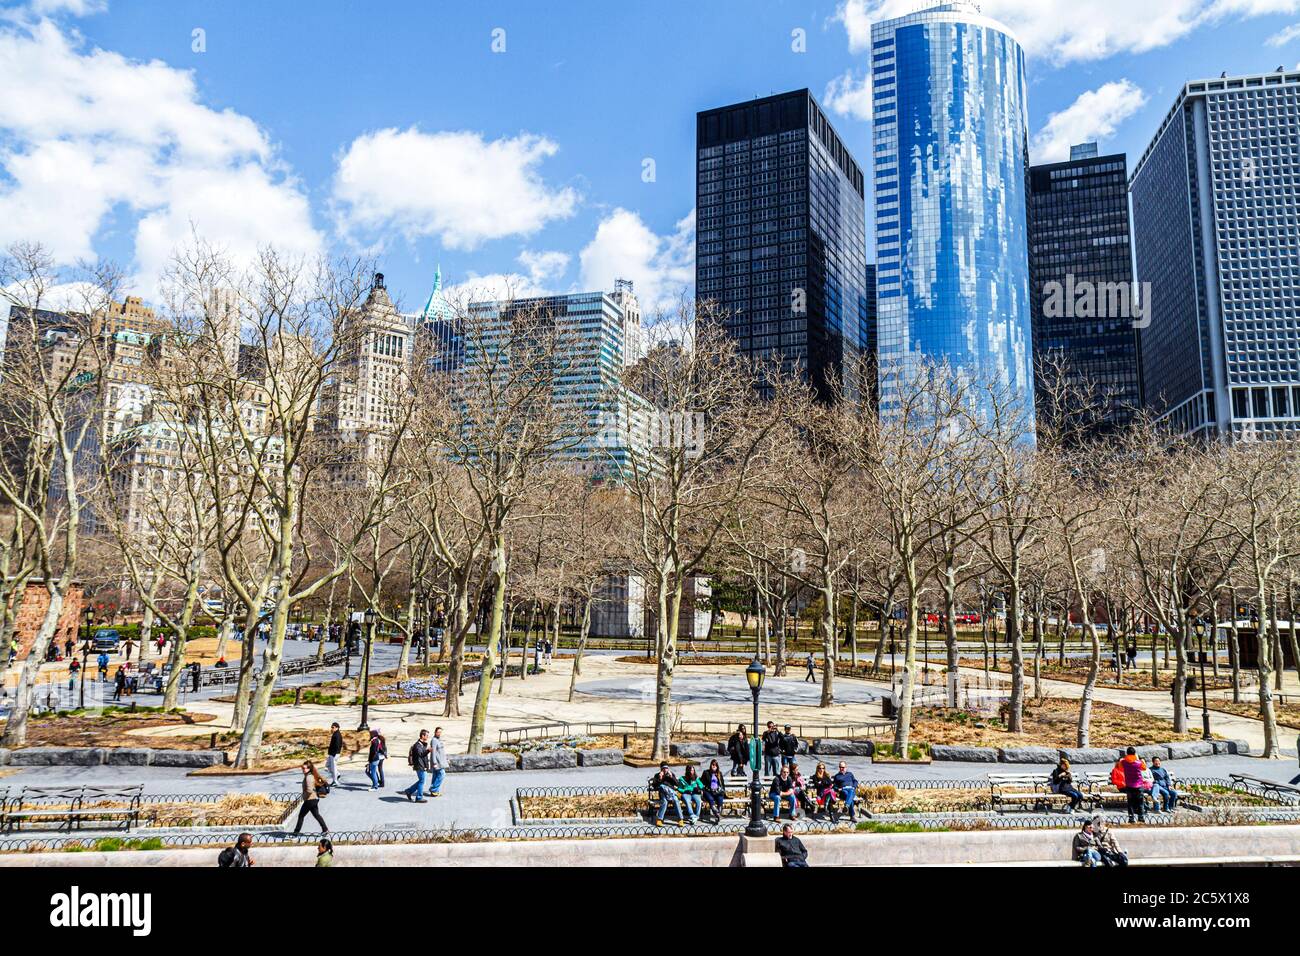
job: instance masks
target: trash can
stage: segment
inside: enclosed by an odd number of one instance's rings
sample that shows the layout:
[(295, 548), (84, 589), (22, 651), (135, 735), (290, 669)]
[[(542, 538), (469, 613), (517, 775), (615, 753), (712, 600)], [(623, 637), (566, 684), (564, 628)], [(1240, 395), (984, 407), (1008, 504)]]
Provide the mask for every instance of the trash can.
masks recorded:
[(882, 697), (882, 717), (885, 719), (894, 719), (895, 715), (895, 709), (892, 695)]

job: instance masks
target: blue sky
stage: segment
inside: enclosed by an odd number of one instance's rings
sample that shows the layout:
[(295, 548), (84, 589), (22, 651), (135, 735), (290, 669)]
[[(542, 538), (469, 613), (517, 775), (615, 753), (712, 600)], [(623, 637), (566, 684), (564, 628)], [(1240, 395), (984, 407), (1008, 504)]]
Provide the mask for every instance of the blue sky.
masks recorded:
[[(194, 228), (241, 256), (267, 241), (294, 251), (373, 254), (407, 307), (422, 305), (436, 262), (448, 284), (521, 291), (608, 287), (616, 275), (631, 276), (650, 305), (667, 303), (688, 287), (692, 273), (694, 113), (702, 109), (806, 85), (827, 106), (845, 141), (865, 168), (870, 149), (864, 39), (870, 20), (915, 8), (895, 0), (644, 2), (361, 2), (354, 0), (259, 3), (228, 0), (0, 0), (0, 245), (24, 238), (44, 241), (66, 262), (98, 254), (125, 264), (148, 297), (171, 248)], [(1297, 66), (1300, 44), (1300, 0), (990, 0), (982, 9), (1012, 26), (1028, 50), (1033, 161), (1056, 157), (1072, 140), (1100, 136), (1103, 150), (1139, 155), (1185, 79)]]

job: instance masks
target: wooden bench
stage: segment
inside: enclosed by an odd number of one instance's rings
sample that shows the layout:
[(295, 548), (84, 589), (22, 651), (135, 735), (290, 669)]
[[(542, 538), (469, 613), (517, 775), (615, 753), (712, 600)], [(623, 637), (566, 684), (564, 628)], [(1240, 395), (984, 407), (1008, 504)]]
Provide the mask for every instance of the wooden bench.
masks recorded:
[(1260, 778), (1250, 774), (1234, 773), (1229, 774), (1233, 789), (1243, 789), (1248, 791), (1252, 788), (1263, 791), (1263, 796), (1284, 803), (1295, 803), (1300, 802), (1300, 788), (1288, 784)]
[[(138, 824), (142, 800), (143, 784), (131, 787), (103, 788), (90, 786), (59, 788), (24, 787), (16, 797), (10, 798), (0, 813), (0, 830), (14, 831), (23, 821), (48, 820), (58, 822), (61, 830), (65, 821), (68, 830), (79, 829), (88, 820), (121, 820), (125, 829)], [(106, 806), (107, 803), (125, 803), (125, 806)]]
[(1070, 797), (1064, 794), (1054, 793), (1050, 789), (1047, 777), (1039, 774), (988, 774), (991, 804), (996, 812), (1002, 813), (1009, 807), (1026, 807), (1032, 810), (1041, 809), (1045, 810), (1069, 805)]
[[(725, 776), (726, 792), (722, 806), (722, 815), (730, 815), (740, 817), (749, 816), (751, 801), (751, 778), (746, 778), (742, 783), (739, 777)], [(769, 794), (773, 777), (760, 777), (760, 796), (763, 814), (769, 813), (772, 806)], [(652, 816), (656, 814), (659, 806), (660, 796), (658, 789), (647, 783), (647, 799), (648, 811)], [(701, 796), (702, 807), (701, 812), (708, 807)], [(683, 799), (679, 794), (679, 800)]]
[[(1078, 778), (1079, 788), (1093, 808), (1112, 806), (1127, 807), (1127, 793), (1112, 783), (1109, 772), (1093, 772), (1085, 774)], [(1151, 813), (1158, 812), (1158, 807), (1151, 791), (1144, 791), (1143, 795), (1146, 812)]]

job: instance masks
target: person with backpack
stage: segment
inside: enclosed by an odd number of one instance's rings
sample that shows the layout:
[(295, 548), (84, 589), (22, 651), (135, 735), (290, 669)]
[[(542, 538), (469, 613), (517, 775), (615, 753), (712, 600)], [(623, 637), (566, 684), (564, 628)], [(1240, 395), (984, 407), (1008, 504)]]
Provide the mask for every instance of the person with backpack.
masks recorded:
[(430, 766), (429, 731), (422, 729), (419, 733), (417, 741), (413, 744), (408, 752), (408, 764), (415, 771), (417, 778), (414, 784), (402, 791), (409, 801), (418, 802), (427, 802), (424, 797), (425, 783)]
[(442, 736), (442, 727), (435, 727), (433, 738), (429, 741), (430, 753), (430, 766), (432, 774), (428, 796), (437, 798), (441, 796), (440, 789), (449, 765)]
[(309, 812), (320, 825), (322, 834), (328, 834), (329, 829), (319, 810), (319, 799), (328, 794), (329, 788), (316, 769), (312, 761), (304, 761), (301, 768), (303, 772), (302, 793), (302, 803), (293, 835), (300, 835), (303, 822)]
[(101, 651), (97, 658), (97, 666), (99, 673), (100, 682), (106, 682), (108, 677), (109, 663), (109, 658), (106, 652)]
[(250, 852), (253, 839), (251, 834), (247, 832), (241, 832), (238, 836), (233, 846), (225, 848), (218, 856), (218, 866), (222, 868), (241, 868), (254, 866), (254, 862)]
[(371, 791), (384, 788), (382, 764), (387, 755), (386, 742), (378, 729), (371, 729), (367, 763), (367, 774), (371, 781)]
[(335, 722), (331, 724), (331, 733), (327, 753), (327, 770), (330, 776), (331, 786), (337, 786), (339, 782), (337, 764), (338, 758), (344, 748), (344, 743), (339, 723)]

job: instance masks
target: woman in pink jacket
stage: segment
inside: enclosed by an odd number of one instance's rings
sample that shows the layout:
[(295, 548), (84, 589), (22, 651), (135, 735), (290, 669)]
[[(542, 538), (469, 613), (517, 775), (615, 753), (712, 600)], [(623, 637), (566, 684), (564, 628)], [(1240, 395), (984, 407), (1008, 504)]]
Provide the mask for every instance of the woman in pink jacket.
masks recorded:
[(1146, 811), (1143, 772), (1146, 768), (1145, 763), (1137, 758), (1135, 748), (1130, 745), (1120, 763), (1124, 778), (1124, 790), (1127, 796), (1127, 808), (1130, 823), (1134, 822), (1135, 814), (1138, 822), (1146, 823)]

